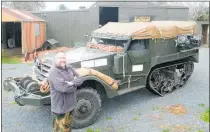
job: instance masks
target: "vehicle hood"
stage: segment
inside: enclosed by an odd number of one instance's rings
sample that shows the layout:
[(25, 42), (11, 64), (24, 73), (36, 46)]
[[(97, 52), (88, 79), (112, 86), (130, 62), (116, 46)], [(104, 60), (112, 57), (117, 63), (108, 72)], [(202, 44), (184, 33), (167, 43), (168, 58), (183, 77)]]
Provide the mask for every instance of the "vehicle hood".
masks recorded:
[[(86, 47), (79, 47), (81, 48), (76, 48), (66, 52), (65, 53), (67, 57), (67, 63), (69, 64), (83, 61), (87, 60), (91, 60), (99, 58), (105, 58), (116, 53), (104, 51), (97, 49), (93, 49)], [(53, 60), (54, 60), (55, 53), (48, 53), (40, 59), (44, 63), (53, 64)]]

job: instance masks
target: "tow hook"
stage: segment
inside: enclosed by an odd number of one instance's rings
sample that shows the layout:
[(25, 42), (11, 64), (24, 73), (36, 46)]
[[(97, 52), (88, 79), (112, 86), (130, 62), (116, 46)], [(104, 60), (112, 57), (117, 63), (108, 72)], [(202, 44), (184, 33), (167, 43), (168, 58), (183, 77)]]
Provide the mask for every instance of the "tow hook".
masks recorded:
[(24, 106), (25, 105), (21, 104), (19, 100), (21, 96), (22, 96), (26, 93), (24, 92), (23, 94), (14, 96), (14, 99), (16, 103), (20, 106)]
[(20, 106), (25, 106), (19, 102), (19, 98), (21, 97), (15, 96), (14, 99), (16, 103)]

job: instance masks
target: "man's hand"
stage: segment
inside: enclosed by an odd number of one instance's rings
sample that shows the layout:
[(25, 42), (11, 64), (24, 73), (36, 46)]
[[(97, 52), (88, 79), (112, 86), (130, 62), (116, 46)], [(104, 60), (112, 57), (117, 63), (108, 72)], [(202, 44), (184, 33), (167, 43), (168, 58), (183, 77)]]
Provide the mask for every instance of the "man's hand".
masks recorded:
[(64, 81), (68, 84), (68, 85), (73, 86), (73, 82)]

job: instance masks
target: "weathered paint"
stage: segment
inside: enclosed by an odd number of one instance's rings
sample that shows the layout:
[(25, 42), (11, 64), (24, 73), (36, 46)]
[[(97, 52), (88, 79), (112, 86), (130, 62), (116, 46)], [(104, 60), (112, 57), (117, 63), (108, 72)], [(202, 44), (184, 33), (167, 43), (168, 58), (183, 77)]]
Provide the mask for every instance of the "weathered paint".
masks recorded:
[[(43, 22), (23, 22), (21, 23), (22, 27), (22, 52), (23, 54), (27, 52), (33, 52), (33, 50), (41, 47), (42, 45), (46, 40), (46, 24)], [(39, 35), (36, 36), (35, 33), (35, 25), (38, 24), (39, 28)]]

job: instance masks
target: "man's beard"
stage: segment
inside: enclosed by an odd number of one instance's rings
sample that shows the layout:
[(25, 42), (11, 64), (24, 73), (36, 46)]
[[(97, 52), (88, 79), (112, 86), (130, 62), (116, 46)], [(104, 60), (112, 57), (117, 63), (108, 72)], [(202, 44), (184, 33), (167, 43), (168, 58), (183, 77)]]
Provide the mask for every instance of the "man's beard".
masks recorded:
[(63, 68), (64, 69), (66, 65), (65, 63), (61, 63), (60, 65), (62, 69)]

